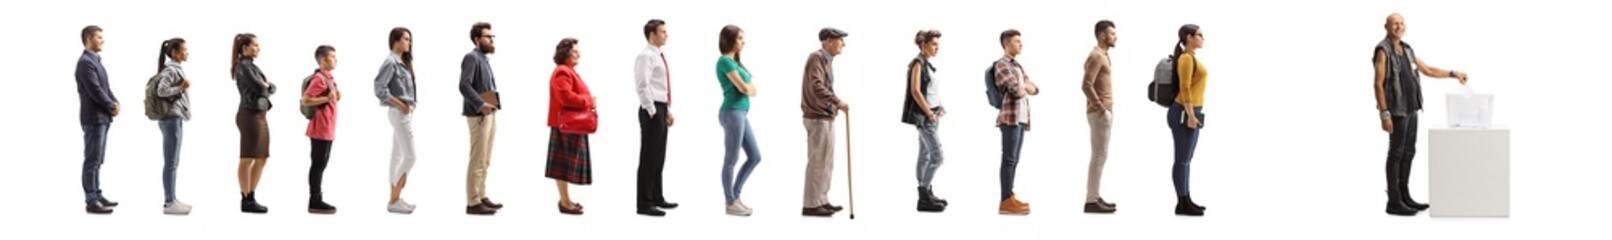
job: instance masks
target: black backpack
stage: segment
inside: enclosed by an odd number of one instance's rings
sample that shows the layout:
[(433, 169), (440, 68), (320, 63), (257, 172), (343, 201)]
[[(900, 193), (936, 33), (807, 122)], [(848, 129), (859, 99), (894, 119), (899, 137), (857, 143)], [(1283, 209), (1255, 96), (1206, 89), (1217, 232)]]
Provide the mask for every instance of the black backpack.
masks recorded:
[(1174, 104), (1179, 90), (1179, 75), (1176, 69), (1176, 55), (1171, 55), (1161, 60), (1156, 67), (1155, 72), (1154, 80), (1148, 84), (1148, 95), (1149, 100), (1163, 107), (1167, 108)]
[(996, 68), (994, 60), (993, 62), (986, 72), (985, 80), (986, 88), (986, 96), (990, 105), (995, 108), (1000, 110), (1002, 107), (1002, 102), (1003, 100), (1002, 93), (999, 89), (996, 83)]

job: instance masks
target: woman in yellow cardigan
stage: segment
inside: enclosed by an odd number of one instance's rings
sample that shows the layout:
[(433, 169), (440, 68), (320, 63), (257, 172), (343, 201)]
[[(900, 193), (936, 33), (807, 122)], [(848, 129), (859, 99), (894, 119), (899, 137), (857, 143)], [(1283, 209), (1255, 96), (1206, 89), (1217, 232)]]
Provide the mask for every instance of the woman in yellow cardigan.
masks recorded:
[(1176, 215), (1193, 216), (1201, 216), (1206, 208), (1195, 203), (1190, 197), (1189, 182), (1190, 164), (1196, 148), (1204, 116), (1202, 112), (1203, 100), (1208, 72), (1196, 56), (1195, 50), (1203, 47), (1203, 34), (1198, 25), (1185, 24), (1178, 31), (1178, 42), (1173, 55), (1176, 59), (1176, 69), (1179, 79), (1180, 88), (1173, 104), (1167, 112), (1167, 120), (1172, 132), (1174, 143), (1174, 165), (1172, 171), (1172, 177), (1178, 201), (1175, 211)]

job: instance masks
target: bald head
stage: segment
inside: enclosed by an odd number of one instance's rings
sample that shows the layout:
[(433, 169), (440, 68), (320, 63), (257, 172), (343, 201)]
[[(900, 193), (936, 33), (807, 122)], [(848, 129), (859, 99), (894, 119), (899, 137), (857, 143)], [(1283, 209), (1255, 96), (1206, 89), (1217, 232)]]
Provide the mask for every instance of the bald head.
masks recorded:
[(1404, 18), (1401, 14), (1397, 13), (1392, 13), (1386, 19), (1384, 27), (1388, 37), (1392, 39), (1399, 39), (1403, 37), (1405, 33), (1405, 22)]

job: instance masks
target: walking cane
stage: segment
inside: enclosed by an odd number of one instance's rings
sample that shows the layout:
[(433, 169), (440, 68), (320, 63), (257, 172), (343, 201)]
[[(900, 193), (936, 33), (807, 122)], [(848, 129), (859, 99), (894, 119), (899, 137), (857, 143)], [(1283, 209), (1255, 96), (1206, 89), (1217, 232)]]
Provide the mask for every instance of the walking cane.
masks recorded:
[(847, 189), (849, 201), (850, 214), (849, 215), (850, 219), (855, 220), (855, 212), (854, 189), (853, 179), (854, 171), (852, 171), (852, 159), (851, 124), (851, 119), (849, 111), (845, 111), (846, 119), (845, 126), (846, 124), (847, 160), (846, 166), (847, 172)]

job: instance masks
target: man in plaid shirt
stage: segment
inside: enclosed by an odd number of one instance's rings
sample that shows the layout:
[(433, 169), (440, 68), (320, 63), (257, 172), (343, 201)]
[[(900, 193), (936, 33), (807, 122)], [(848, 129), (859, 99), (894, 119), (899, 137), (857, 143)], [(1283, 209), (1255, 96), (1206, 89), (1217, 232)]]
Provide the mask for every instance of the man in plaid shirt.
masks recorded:
[(1008, 29), (999, 36), (1005, 56), (995, 62), (995, 80), (998, 89), (1002, 91), (1003, 102), (995, 125), (1002, 131), (1002, 142), (1001, 189), (999, 214), (1023, 215), (1030, 213), (1029, 204), (1016, 199), (1013, 189), (1016, 169), (1023, 144), (1023, 134), (1030, 129), (1030, 117), (1029, 96), (1038, 95), (1039, 88), (1030, 80), (1015, 57), (1021, 53), (1022, 47), (1019, 30)]

